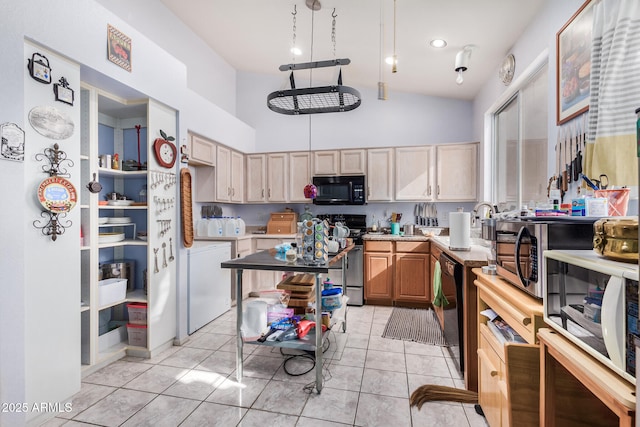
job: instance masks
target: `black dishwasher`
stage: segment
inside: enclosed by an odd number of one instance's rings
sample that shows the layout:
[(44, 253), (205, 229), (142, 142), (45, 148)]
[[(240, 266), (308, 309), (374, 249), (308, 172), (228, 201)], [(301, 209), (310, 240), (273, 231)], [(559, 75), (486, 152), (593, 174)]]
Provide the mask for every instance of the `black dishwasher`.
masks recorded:
[(461, 375), (464, 376), (464, 359), (463, 354), (464, 346), (463, 323), (463, 265), (442, 252), (440, 258), (442, 287), (443, 291), (450, 289), (455, 289), (455, 301), (449, 301), (449, 304), (444, 306), (444, 333), (449, 351)]

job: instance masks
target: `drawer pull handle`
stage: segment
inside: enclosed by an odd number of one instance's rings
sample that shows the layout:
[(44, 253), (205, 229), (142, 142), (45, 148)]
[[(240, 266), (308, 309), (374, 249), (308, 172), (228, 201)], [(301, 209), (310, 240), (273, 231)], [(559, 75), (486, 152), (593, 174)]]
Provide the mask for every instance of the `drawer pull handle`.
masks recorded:
[(490, 377), (494, 377), (498, 375), (498, 371), (497, 370), (491, 363), (488, 358), (488, 357), (483, 349), (478, 349), (477, 353), (478, 353), (479, 358), (486, 366), (489, 370)]

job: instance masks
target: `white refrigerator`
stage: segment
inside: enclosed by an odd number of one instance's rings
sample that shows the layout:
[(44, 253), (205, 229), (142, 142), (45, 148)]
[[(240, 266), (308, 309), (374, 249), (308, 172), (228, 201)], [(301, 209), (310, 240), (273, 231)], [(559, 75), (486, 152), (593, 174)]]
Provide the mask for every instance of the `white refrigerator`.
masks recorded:
[(191, 334), (230, 309), (231, 303), (230, 269), (221, 269), (220, 264), (231, 258), (231, 242), (194, 242), (193, 246), (188, 249), (188, 333)]

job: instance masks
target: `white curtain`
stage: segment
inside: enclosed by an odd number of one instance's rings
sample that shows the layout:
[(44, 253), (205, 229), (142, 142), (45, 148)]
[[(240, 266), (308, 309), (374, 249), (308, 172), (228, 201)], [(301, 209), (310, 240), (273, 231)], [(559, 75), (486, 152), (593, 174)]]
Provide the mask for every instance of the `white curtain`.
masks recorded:
[(594, 7), (593, 37), (591, 58), (590, 105), (588, 118), (587, 151), (585, 161), (585, 174), (590, 177), (608, 174), (610, 185), (623, 186), (638, 185), (638, 174), (636, 152), (636, 117), (635, 110), (640, 107), (640, 0), (600, 0)]

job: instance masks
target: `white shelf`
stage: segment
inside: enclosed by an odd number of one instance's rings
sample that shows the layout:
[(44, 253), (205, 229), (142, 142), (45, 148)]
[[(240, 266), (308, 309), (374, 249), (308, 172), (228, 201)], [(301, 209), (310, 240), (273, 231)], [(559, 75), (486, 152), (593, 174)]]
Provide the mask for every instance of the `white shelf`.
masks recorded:
[(80, 155), (80, 160), (89, 160), (89, 156), (85, 155)]
[(146, 178), (147, 174), (147, 170), (133, 171), (125, 171), (116, 169), (100, 168), (99, 166), (98, 170), (99, 174), (103, 176), (125, 177), (136, 178)]
[(147, 303), (147, 296), (142, 289), (136, 289), (136, 290), (129, 292), (127, 292), (127, 294), (126, 298), (127, 302), (132, 302)]
[(147, 241), (138, 240), (134, 239), (126, 239), (118, 242), (98, 244), (98, 248), (101, 249), (106, 248), (126, 246), (147, 246)]
[(149, 206), (145, 204), (146, 205), (138, 205), (122, 206), (118, 206), (100, 205), (99, 208), (101, 210), (146, 210)]

